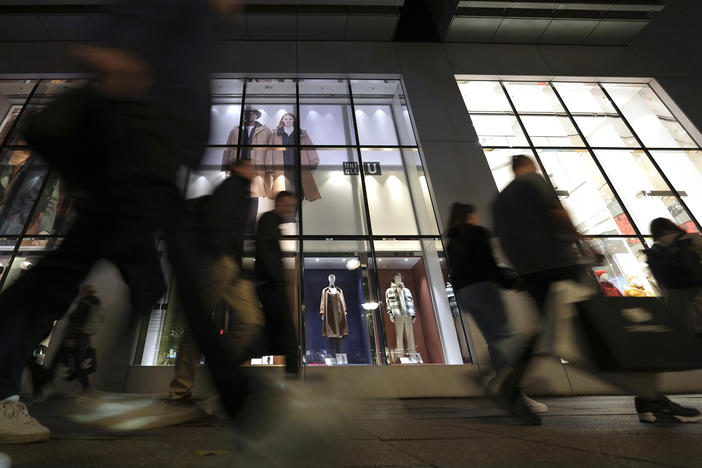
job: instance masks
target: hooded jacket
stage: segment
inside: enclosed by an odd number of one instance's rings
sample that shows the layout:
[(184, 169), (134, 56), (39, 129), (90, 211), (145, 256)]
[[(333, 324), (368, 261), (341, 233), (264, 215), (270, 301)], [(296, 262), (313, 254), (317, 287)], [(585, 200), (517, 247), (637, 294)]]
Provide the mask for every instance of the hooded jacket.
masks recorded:
[(393, 321), (395, 317), (411, 317), (413, 320), (416, 316), (413, 298), (409, 289), (405, 287), (403, 283), (397, 284), (392, 282), (390, 286), (385, 292), (385, 296), (388, 314)]

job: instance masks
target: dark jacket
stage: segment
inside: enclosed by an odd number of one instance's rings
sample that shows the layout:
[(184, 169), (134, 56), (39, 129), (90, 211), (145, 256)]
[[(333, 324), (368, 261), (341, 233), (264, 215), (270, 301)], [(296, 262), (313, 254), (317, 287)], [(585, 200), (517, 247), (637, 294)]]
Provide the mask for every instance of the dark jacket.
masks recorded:
[(255, 252), (256, 258), (255, 266), (256, 280), (260, 282), (271, 282), (280, 284), (284, 284), (285, 280), (282, 262), (282, 254), (280, 246), (281, 233), (279, 227), (283, 220), (280, 216), (273, 211), (269, 211), (261, 216), (257, 224)]
[(172, 134), (173, 140), (178, 142), (178, 149), (182, 152), (177, 159), (191, 167), (197, 167), (202, 157), (209, 133), (210, 109), (209, 77), (210, 73), (210, 55), (213, 50), (213, 17), (206, 0), (123, 0), (110, 8), (101, 28), (102, 38), (107, 46), (133, 53), (143, 59), (150, 67), (152, 84), (146, 101), (173, 119), (180, 129)]
[(218, 186), (212, 194), (190, 200), (186, 203), (190, 209), (195, 211), (197, 216), (204, 217), (205, 221), (210, 229), (210, 246), (213, 257), (217, 258), (222, 255), (227, 255), (233, 257), (241, 267), (244, 244), (246, 223), (249, 216), (250, 205), (249, 200), (250, 184), (248, 180), (234, 173)]
[(553, 189), (542, 176), (534, 173), (517, 176), (497, 197), (493, 206), (493, 218), (495, 222), (495, 234), (499, 239), (503, 250), (514, 267), (522, 274), (526, 274), (575, 265), (577, 264), (578, 255), (574, 245), (575, 240), (571, 233), (560, 232), (554, 220), (552, 210), (562, 207)]
[(489, 231), (481, 226), (465, 224), (465, 225), (449, 229), (447, 235), (449, 239), (447, 251), (451, 272), (452, 286), (457, 290), (474, 283), (484, 281), (497, 281), (499, 276), (498, 268), (492, 253)]

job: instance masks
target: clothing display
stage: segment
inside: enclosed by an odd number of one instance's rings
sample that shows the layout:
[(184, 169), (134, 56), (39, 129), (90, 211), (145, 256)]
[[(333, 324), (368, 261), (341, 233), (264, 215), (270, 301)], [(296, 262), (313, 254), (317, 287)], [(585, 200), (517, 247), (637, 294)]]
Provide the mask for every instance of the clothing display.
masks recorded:
[(631, 275), (627, 277), (628, 284), (629, 283), (627, 287), (624, 291), (624, 297), (648, 297), (653, 295), (645, 289), (638, 277)]
[[(245, 126), (241, 134), (241, 141), (240, 158), (246, 160), (250, 160), (252, 167), (255, 171), (255, 175), (251, 182), (251, 197), (264, 197), (273, 198), (271, 181), (267, 180), (267, 176), (268, 170), (267, 163), (270, 159), (270, 148), (258, 148), (244, 147), (243, 145), (271, 145), (272, 132), (270, 128), (256, 121), (254, 125), (250, 126)], [(222, 169), (227, 171), (236, 160), (236, 148), (226, 148), (223, 153), (222, 164)], [(238, 124), (231, 131), (226, 143), (228, 145), (239, 145), (240, 128)]]
[(416, 313), (412, 293), (401, 283), (397, 284), (393, 281), (385, 293), (387, 312), (390, 316), (390, 319), (393, 320), (397, 317), (409, 317), (413, 319), (416, 317)]
[(608, 297), (621, 297), (622, 294), (616, 286), (608, 280), (608, 274), (603, 270), (596, 270), (595, 275), (597, 276), (599, 285), (604, 295)]
[(401, 280), (401, 276), (398, 274), (385, 293), (387, 309), (391, 321), (395, 323), (396, 337), (396, 345), (395, 350), (399, 353), (405, 354), (414, 353), (416, 349), (414, 338), (413, 323), (416, 318), (416, 311), (414, 305), (414, 299), (409, 289), (405, 287)]
[(397, 352), (404, 354), (414, 353), (416, 349), (414, 338), (413, 325), (413, 320), (409, 317), (406, 316), (402, 317), (396, 317), (394, 320), (396, 335), (396, 346), (395, 348)]
[[(272, 144), (278, 146), (286, 146), (285, 151), (275, 150), (271, 151), (271, 166), (274, 170), (272, 199), (280, 190), (297, 191), (295, 172), (297, 168), (296, 154), (297, 149), (293, 146), (297, 145), (295, 132), (288, 133), (288, 127), (279, 127), (273, 135)], [(299, 130), (300, 145), (304, 148), (300, 150), (301, 180), (304, 199), (311, 202), (322, 198), (312, 173), (317, 167), (320, 161), (317, 151), (306, 146), (312, 146), (313, 142), (306, 131)], [(291, 127), (296, 131), (296, 127)]]
[(343, 292), (340, 288), (333, 286), (327, 286), (322, 291), (320, 310), (320, 314), (323, 322), (322, 327), (322, 336), (329, 338), (342, 338), (348, 335), (347, 310)]

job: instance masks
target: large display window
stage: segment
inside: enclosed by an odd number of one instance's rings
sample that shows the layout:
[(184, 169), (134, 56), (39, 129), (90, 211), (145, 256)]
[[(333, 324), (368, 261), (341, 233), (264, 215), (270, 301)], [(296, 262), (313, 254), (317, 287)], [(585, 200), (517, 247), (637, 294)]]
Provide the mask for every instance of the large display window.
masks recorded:
[[(210, 195), (230, 174), (231, 163), (249, 159), (254, 170), (243, 269), (254, 270), (255, 225), (260, 215), (274, 208), (274, 198), (282, 189), (296, 194), (298, 206), (294, 218), (280, 225), (283, 262), (292, 317), (300, 346), (300, 363), (310, 366), (339, 366), (457, 364), (471, 361), (466, 335), (447, 272), (432, 196), (400, 80), (295, 79), (287, 78), (216, 78), (212, 79), (211, 132), (201, 166), (196, 170), (183, 169), (177, 180), (187, 200)], [(21, 119), (47, 104), (54, 96), (83, 84), (84, 79), (0, 81), (0, 200), (0, 280), (6, 285), (59, 243), (76, 214), (61, 182), (39, 156), (32, 153), (21, 138)], [(169, 291), (138, 328), (132, 363), (145, 366), (174, 365), (186, 323), (160, 240), (156, 240)], [(282, 356), (257, 355), (248, 363), (253, 366), (283, 364)], [(217, 323), (226, 324), (227, 309), (220, 304), (211, 311)]]
[(539, 81), (480, 80), (459, 80), (458, 84), (499, 190), (503, 189), (512, 179), (511, 155), (525, 154), (535, 158), (577, 227), (606, 257), (606, 263), (594, 272), (602, 284), (610, 284), (610, 293), (635, 296), (658, 295), (660, 291), (646, 268), (643, 247), (650, 243), (650, 221), (658, 217), (669, 218), (688, 232), (700, 232), (699, 215), (702, 211), (702, 167), (697, 129), (685, 128), (650, 83), (628, 83), (621, 80), (582, 82), (567, 80)]

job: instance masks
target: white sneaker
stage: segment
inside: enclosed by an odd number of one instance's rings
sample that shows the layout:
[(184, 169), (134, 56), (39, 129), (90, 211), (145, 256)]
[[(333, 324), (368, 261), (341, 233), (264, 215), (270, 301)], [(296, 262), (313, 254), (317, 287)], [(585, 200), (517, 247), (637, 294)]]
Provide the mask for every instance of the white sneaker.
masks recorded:
[(0, 452), (0, 468), (10, 468), (11, 466), (11, 458), (6, 453), (2, 452)]
[(546, 413), (550, 410), (547, 405), (541, 402), (535, 400), (529, 397), (526, 393), (522, 392), (522, 397), (524, 401), (528, 407), (533, 413), (540, 414)]
[(21, 443), (36, 442), (46, 440), (50, 437), (50, 430), (41, 424), (29, 414), (26, 405), (19, 401), (5, 401), (0, 404), (0, 443)]

